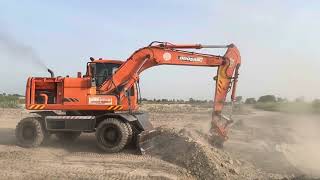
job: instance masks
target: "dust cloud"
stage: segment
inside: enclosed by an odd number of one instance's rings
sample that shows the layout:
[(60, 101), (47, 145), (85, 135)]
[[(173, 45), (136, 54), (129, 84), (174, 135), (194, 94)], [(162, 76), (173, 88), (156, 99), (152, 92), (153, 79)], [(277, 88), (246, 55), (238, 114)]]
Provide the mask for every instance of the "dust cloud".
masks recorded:
[(284, 143), (276, 147), (278, 151), (283, 153), (286, 158), (291, 164), (304, 173), (316, 177), (320, 177), (320, 155), (319, 153), (320, 149), (320, 145), (319, 141), (320, 137), (320, 130), (319, 132), (320, 125), (319, 118), (315, 115), (301, 115), (297, 116), (290, 120), (290, 126), (291, 131), (288, 131), (288, 135), (292, 137), (294, 143)]

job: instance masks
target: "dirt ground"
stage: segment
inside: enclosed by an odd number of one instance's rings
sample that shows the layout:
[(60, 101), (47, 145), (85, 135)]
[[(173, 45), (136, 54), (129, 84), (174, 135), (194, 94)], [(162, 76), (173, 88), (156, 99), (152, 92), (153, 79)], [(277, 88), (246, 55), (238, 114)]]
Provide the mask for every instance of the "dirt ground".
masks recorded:
[(289, 114), (261, 111), (255, 111), (249, 115), (240, 115), (236, 116), (237, 121), (232, 129), (230, 141), (225, 144), (225, 149), (233, 154), (237, 157), (245, 159), (251, 162), (256, 166), (268, 172), (287, 174), (293, 174), (297, 175), (302, 174), (306, 174), (315, 177), (320, 177), (320, 145), (319, 141), (320, 135), (320, 116), (315, 115)]
[(304, 174), (314, 177), (320, 176), (320, 170), (319, 143), (320, 131), (318, 131), (320, 124), (318, 116), (292, 115), (278, 113), (259, 111), (248, 108), (234, 115), (235, 123), (230, 133), (230, 139), (226, 143), (224, 149), (217, 149), (208, 143), (206, 134), (209, 129), (210, 109), (205, 107), (192, 107), (188, 105), (144, 105), (142, 109), (150, 112), (150, 118), (155, 127), (161, 127), (162, 134), (159, 138), (159, 148), (150, 154), (142, 156), (137, 154), (136, 150), (132, 148), (116, 154), (107, 154), (102, 152), (97, 148), (94, 134), (82, 134), (78, 140), (71, 144), (63, 144), (53, 137), (50, 141), (38, 148), (32, 149), (26, 149), (16, 146), (14, 131), (16, 125), (19, 120), (29, 115), (27, 111), (20, 109), (0, 109), (0, 179), (109, 179), (277, 179), (290, 178)]

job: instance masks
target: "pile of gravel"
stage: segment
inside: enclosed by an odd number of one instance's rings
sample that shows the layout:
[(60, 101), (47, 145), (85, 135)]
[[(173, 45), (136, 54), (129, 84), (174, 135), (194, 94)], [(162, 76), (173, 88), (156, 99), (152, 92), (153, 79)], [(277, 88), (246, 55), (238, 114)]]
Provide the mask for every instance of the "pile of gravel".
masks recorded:
[(236, 160), (230, 157), (230, 155), (222, 150), (201, 142), (199, 135), (196, 140), (188, 135), (193, 134), (184, 129), (179, 131), (173, 129), (159, 128), (160, 134), (154, 141), (154, 148), (146, 154), (154, 156), (187, 169), (187, 171), (198, 179), (284, 179), (285, 177), (275, 174), (271, 174), (260, 171), (247, 162)]

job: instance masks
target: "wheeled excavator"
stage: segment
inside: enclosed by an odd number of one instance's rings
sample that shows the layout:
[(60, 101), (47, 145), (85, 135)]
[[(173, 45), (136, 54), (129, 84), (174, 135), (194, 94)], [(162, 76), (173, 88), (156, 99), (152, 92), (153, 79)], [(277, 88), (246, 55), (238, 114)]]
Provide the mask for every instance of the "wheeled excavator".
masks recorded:
[[(139, 99), (140, 95), (139, 80), (139, 75), (145, 70), (155, 66), (165, 65), (217, 67), (217, 75), (213, 78), (216, 82), (210, 134), (214, 138), (219, 138), (221, 143), (228, 139), (227, 132), (232, 120), (222, 114), (228, 92), (231, 90), (231, 102), (235, 102), (235, 96), (238, 79), (238, 72), (241, 62), (240, 53), (234, 44), (227, 45), (175, 44), (156, 41), (134, 52), (126, 61), (103, 59), (95, 59), (91, 57), (86, 66), (87, 70), (83, 76), (79, 71), (76, 77), (65, 77), (57, 76), (49, 69), (50, 77), (29, 77), (26, 84), (25, 107), (30, 110), (37, 115), (20, 120), (16, 128), (17, 143), (23, 147), (38, 147), (53, 134), (60, 140), (70, 142), (76, 139), (82, 133), (95, 133), (98, 146), (104, 151), (112, 153), (120, 151), (129, 144), (135, 144), (142, 154), (152, 148), (152, 139), (157, 135), (157, 131), (148, 119), (148, 114), (139, 111)], [(226, 48), (224, 56), (200, 53), (193, 51), (201, 48)]]

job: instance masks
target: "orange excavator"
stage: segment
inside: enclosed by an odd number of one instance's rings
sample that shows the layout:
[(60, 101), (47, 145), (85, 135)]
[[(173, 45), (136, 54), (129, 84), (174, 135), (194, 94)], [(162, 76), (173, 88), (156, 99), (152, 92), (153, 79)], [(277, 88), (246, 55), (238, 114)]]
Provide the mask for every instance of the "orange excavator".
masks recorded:
[[(217, 75), (213, 78), (216, 82), (210, 135), (214, 138), (218, 138), (223, 143), (227, 138), (228, 125), (233, 121), (222, 114), (227, 94), (231, 89), (231, 101), (235, 102), (235, 95), (238, 78), (238, 72), (241, 62), (240, 53), (235, 45), (203, 45), (199, 44), (181, 45), (155, 41), (149, 45), (136, 51), (125, 61), (98, 59), (90, 58), (91, 61), (87, 63), (87, 71), (83, 76), (79, 71), (77, 77), (55, 77), (53, 72), (49, 69), (50, 77), (31, 77), (27, 79), (26, 94), (26, 109), (31, 110), (38, 115), (22, 119), (16, 127), (16, 134), (18, 145), (25, 147), (36, 147), (40, 145), (53, 134), (60, 140), (69, 142), (75, 140), (82, 132), (95, 133), (98, 146), (106, 152), (118, 152), (131, 143), (135, 143), (138, 149), (143, 153), (152, 148), (152, 139), (158, 134), (148, 119), (148, 113), (138, 112), (140, 95), (139, 80), (140, 73), (149, 68), (160, 65), (171, 65), (217, 67)], [(194, 52), (186, 50), (203, 48), (227, 48), (226, 53), (222, 56)]]

